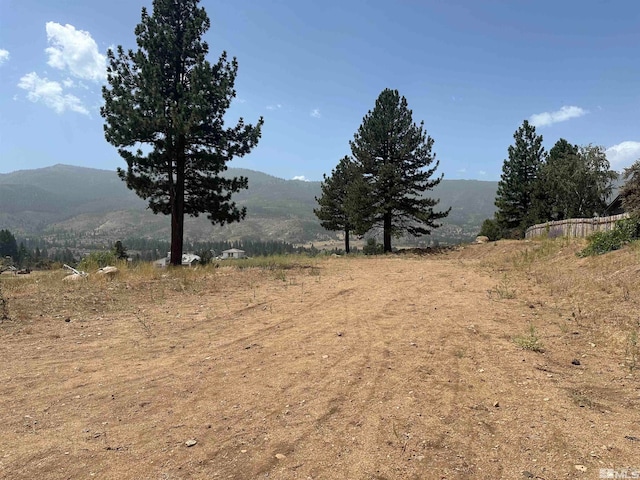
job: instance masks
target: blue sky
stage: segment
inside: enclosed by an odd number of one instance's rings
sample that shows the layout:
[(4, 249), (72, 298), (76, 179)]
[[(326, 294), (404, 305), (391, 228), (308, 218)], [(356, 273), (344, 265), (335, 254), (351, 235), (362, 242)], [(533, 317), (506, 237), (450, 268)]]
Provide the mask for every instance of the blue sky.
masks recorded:
[[(446, 178), (498, 180), (514, 132), (525, 118), (536, 124), (548, 150), (560, 137), (579, 145), (591, 143), (604, 146), (612, 166), (619, 171), (640, 157), (640, 3), (634, 0), (532, 1), (507, 0), (391, 1), (335, 0), (202, 1), (213, 24), (206, 36), (213, 62), (223, 50), (238, 58), (237, 98), (228, 113), (229, 126), (241, 116), (251, 124), (264, 115), (265, 121), (261, 143), (249, 156), (234, 160), (229, 166), (251, 168), (280, 177), (321, 180), (349, 150), (348, 143), (383, 88), (397, 89), (406, 97), (416, 122), (423, 120)], [(103, 137), (100, 87), (104, 80), (104, 54), (110, 46), (134, 47), (141, 6), (151, 7), (151, 0), (1, 0), (0, 5), (0, 173), (42, 167), (60, 163), (115, 170), (126, 165)]]

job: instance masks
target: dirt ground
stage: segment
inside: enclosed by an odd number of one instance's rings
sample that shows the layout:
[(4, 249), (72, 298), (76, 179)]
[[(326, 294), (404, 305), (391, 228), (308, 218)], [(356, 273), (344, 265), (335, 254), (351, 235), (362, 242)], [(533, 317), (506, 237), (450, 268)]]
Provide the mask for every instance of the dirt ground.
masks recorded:
[(11, 318), (0, 325), (0, 477), (8, 479), (493, 479), (598, 479), (614, 471), (640, 472), (640, 391), (638, 329), (640, 256), (636, 248), (598, 258), (578, 259), (576, 245), (501, 241), (442, 254), (320, 259), (287, 270), (212, 268), (191, 271), (123, 272), (111, 282), (93, 277), (82, 283), (60, 283), (62, 272), (0, 278)]

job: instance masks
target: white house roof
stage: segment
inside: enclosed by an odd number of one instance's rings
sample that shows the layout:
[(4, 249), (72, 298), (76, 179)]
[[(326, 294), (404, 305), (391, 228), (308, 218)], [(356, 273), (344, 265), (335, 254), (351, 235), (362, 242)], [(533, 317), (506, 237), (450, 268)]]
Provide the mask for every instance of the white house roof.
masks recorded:
[(200, 256), (193, 254), (183, 254), (182, 259), (182, 263), (185, 264), (189, 264), (193, 262), (194, 260), (196, 261), (200, 261)]
[(234, 248), (233, 248), (224, 251), (221, 253), (246, 253), (244, 252), (246, 251)]

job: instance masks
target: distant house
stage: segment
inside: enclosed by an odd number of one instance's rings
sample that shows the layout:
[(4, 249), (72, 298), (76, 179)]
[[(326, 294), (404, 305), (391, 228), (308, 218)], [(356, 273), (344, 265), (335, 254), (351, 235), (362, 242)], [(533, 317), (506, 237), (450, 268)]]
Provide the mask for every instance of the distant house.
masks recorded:
[(625, 213), (625, 210), (622, 204), (622, 198), (619, 193), (611, 202), (606, 208), (604, 212), (604, 216), (610, 216)]
[[(187, 253), (182, 255), (182, 263), (181, 261), (182, 266), (187, 266), (191, 267), (196, 265), (202, 259), (198, 255)], [(154, 266), (161, 268), (165, 268), (171, 263), (170, 258), (170, 253), (168, 253), (167, 257), (158, 260), (154, 262)]]
[(165, 268), (169, 265), (170, 261), (169, 257), (164, 257), (154, 262), (154, 266), (158, 268)]
[(233, 249), (229, 249), (222, 252), (222, 259), (237, 259), (246, 258), (246, 254), (244, 250), (237, 249), (235, 248), (231, 248)]

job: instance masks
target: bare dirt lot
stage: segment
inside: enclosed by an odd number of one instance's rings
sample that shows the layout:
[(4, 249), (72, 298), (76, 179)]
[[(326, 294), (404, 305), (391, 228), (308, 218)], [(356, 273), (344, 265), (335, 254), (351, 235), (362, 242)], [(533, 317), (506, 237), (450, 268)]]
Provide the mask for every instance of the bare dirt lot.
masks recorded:
[(94, 275), (80, 283), (61, 283), (62, 271), (0, 278), (11, 317), (0, 325), (0, 477), (10, 479), (438, 479), (601, 478), (602, 469), (640, 469), (639, 292), (640, 255), (637, 247), (596, 258), (576, 258), (580, 245), (559, 241), (480, 244), (438, 255), (401, 255), (292, 261), (291, 268), (203, 268), (195, 270), (123, 270), (112, 282)]

